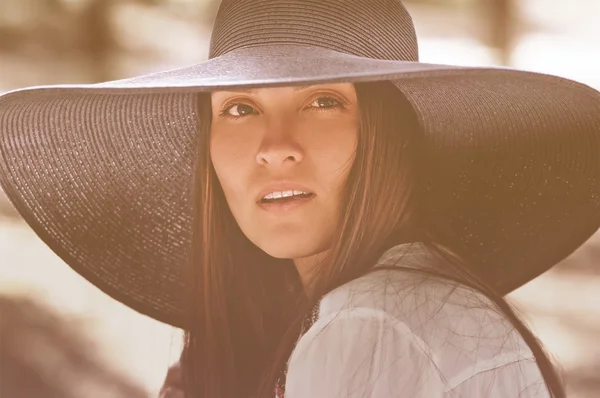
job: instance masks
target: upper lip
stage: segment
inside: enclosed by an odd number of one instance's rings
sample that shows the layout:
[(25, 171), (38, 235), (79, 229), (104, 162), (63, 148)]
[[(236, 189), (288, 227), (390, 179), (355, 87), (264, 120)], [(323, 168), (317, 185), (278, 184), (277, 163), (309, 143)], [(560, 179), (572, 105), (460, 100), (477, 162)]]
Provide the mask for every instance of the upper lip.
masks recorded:
[(273, 182), (266, 185), (262, 188), (256, 198), (256, 202), (260, 202), (264, 196), (272, 192), (280, 192), (284, 191), (293, 190), (302, 191), (308, 193), (315, 193), (312, 189), (304, 185), (297, 183), (289, 181), (281, 181), (279, 182)]

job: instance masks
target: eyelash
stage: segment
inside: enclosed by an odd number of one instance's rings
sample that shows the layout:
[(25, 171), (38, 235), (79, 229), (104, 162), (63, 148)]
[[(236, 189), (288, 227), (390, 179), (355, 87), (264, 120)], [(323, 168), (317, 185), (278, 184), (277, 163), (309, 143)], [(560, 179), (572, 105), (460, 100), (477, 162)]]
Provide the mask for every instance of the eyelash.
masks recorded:
[[(332, 96), (320, 96), (315, 98), (310, 102), (312, 103), (318, 100), (323, 100), (332, 101), (335, 103), (333, 106), (324, 108), (314, 108), (315, 111), (323, 112), (330, 111), (334, 109), (346, 109), (346, 103)], [(245, 105), (251, 107), (255, 111), (252, 106), (242, 102), (235, 102), (226, 106), (219, 114), (220, 116), (236, 120), (247, 116), (251, 116), (252, 114), (247, 115), (235, 116), (231, 115), (228, 113), (234, 106)]]

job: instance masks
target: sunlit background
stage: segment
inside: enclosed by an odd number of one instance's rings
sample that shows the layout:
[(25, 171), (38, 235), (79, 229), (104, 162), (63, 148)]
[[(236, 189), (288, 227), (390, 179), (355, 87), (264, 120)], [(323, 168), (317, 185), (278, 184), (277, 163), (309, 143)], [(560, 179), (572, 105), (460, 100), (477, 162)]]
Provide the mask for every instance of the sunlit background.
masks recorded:
[[(211, 25), (218, 4), (217, 0), (0, 0), (0, 93), (27, 86), (63, 83), (90, 83), (116, 79), (192, 64), (206, 59)], [(413, 0), (406, 3), (413, 16), (418, 35), (421, 61), (452, 64), (508, 66), (554, 74), (573, 79), (600, 89), (600, 0)], [(156, 396), (168, 367), (178, 356), (182, 342), (179, 331), (138, 314), (109, 298), (72, 271), (38, 239), (21, 220), (0, 192), (0, 297), (30, 299), (78, 326), (97, 350), (99, 363), (145, 396)], [(600, 236), (596, 236), (553, 270), (515, 292), (508, 298), (517, 306), (565, 373), (570, 398), (600, 397)], [(18, 323), (0, 306), (0, 344), (0, 350), (7, 350), (8, 331)], [(100, 382), (81, 396), (100, 397), (118, 396), (103, 391)], [(48, 355), (47, 366), (57, 366), (56, 356)]]

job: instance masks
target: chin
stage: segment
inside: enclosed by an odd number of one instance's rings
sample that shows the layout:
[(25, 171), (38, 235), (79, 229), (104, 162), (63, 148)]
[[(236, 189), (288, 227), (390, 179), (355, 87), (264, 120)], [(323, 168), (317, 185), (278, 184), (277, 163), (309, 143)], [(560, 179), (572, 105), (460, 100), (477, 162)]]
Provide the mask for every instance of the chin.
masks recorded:
[(305, 240), (295, 236), (281, 236), (267, 238), (268, 242), (263, 241), (256, 243), (258, 247), (272, 257), (280, 259), (295, 259), (308, 257), (317, 254), (323, 250), (322, 247), (313, 235), (309, 240), (304, 236)]
[(297, 243), (296, 244), (282, 245), (274, 246), (276, 245), (267, 245), (270, 247), (259, 247), (264, 251), (271, 256), (275, 258), (282, 259), (294, 259), (307, 257), (311, 256), (321, 251), (316, 248), (312, 249), (309, 248), (299, 247)]

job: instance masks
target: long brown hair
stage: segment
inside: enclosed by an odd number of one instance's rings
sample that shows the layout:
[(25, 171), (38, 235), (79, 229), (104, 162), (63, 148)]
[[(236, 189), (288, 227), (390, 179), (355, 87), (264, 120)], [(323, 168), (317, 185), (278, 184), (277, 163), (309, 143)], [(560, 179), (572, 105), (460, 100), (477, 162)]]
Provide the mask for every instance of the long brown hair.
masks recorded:
[(211, 163), (209, 149), (211, 115), (209, 95), (200, 96), (200, 128), (194, 197), (193, 254), (187, 271), (188, 291), (187, 326), (184, 349), (181, 360), (186, 398), (240, 397), (272, 397), (274, 386), (295, 346), (305, 319), (319, 299), (328, 292), (368, 272), (385, 250), (397, 244), (416, 241), (425, 242), (445, 265), (433, 271), (421, 270), (464, 284), (484, 293), (517, 329), (533, 351), (547, 385), (554, 397), (565, 397), (559, 377), (538, 341), (518, 317), (505, 300), (471, 271), (468, 261), (451, 254), (453, 248), (438, 241), (434, 231), (425, 230), (419, 221), (417, 163), (419, 123), (414, 111), (405, 97), (389, 82), (355, 84), (361, 113), (359, 136), (354, 162), (351, 167), (339, 216), (339, 226), (333, 245), (317, 270), (310, 298), (306, 296), (295, 268), (291, 260), (274, 259), (255, 246), (245, 237), (231, 214)]

